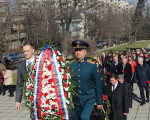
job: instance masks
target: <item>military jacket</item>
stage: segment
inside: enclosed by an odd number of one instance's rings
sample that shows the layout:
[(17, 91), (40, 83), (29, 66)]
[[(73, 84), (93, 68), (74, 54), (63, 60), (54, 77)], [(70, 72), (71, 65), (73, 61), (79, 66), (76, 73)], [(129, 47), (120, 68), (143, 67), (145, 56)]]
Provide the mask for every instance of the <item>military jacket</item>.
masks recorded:
[(82, 60), (78, 62), (79, 61), (74, 61), (74, 62), (70, 64), (70, 68), (73, 74), (74, 78), (74, 79), (76, 83), (75, 91), (77, 92), (78, 96), (74, 97), (73, 100), (75, 104), (80, 106), (84, 106), (84, 105), (86, 101), (94, 98), (98, 105), (102, 105), (103, 104), (102, 93), (103, 93), (102, 88), (102, 84), (101, 77), (96, 65), (89, 61), (86, 58)]

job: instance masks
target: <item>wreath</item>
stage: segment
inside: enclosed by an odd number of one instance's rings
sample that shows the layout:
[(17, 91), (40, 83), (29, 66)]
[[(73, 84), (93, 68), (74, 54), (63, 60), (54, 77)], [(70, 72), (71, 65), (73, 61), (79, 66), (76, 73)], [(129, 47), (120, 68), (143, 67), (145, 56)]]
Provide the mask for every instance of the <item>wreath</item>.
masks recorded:
[(34, 113), (36, 119), (45, 120), (60, 120), (60, 119), (64, 120), (68, 120), (68, 113), (73, 105), (72, 98), (75, 93), (73, 90), (74, 82), (72, 79), (70, 70), (68, 65), (63, 55), (59, 51), (55, 51), (51, 48), (47, 46), (47, 47), (40, 51), (38, 56), (35, 58), (35, 62), (27, 67), (26, 73), (24, 77), (25, 80), (24, 85), (24, 95), (25, 103), (26, 107), (30, 110), (30, 112)]

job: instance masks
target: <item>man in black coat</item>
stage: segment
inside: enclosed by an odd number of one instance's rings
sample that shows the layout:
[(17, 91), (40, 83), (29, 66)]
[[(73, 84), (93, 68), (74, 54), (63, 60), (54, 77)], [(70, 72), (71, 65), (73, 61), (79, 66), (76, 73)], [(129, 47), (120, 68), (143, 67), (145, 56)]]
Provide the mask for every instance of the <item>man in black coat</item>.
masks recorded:
[(126, 88), (128, 92), (129, 104), (129, 110), (131, 110), (132, 106), (132, 97), (133, 99), (132, 94), (132, 89), (128, 83), (124, 81), (124, 77), (122, 75), (118, 75), (118, 81), (123, 84)]
[(112, 65), (113, 73), (117, 74), (118, 66), (119, 65), (118, 56), (114, 56)]
[(137, 82), (138, 85), (140, 90), (140, 93), (142, 101), (141, 105), (144, 105), (145, 104), (145, 100), (144, 89), (145, 88), (147, 100), (148, 103), (149, 101), (149, 84), (147, 83), (149, 79), (150, 81), (150, 70), (149, 65), (143, 62), (143, 58), (141, 57), (138, 58), (138, 63), (140, 63), (136, 66), (134, 76), (134, 82)]
[[(32, 44), (30, 43), (26, 43), (23, 45), (23, 49), (24, 55), (26, 59), (18, 63), (20, 64), (18, 64), (17, 77), (16, 92), (16, 101), (15, 99), (16, 104), (15, 107), (16, 111), (19, 111), (20, 109), (20, 105), (22, 98), (23, 88), (23, 84), (24, 80), (23, 77), (26, 71), (26, 67), (27, 68), (29, 64), (33, 63), (35, 59), (34, 54), (34, 48)], [(34, 119), (34, 115), (32, 114), (30, 114), (30, 118), (33, 119)]]
[(123, 57), (122, 62), (123, 63), (119, 64), (117, 72), (118, 75), (123, 74), (124, 76), (124, 80), (129, 83), (131, 84), (132, 82), (131, 83), (132, 73), (132, 69), (130, 64), (126, 62), (128, 61), (126, 60), (128, 59), (124, 58)]
[(105, 69), (106, 68), (107, 56), (106, 54), (105, 56), (105, 52), (103, 52), (101, 58), (103, 69)]
[(108, 87), (111, 94), (108, 95), (108, 98), (110, 102), (112, 111), (110, 115), (110, 120), (126, 120), (126, 117), (129, 111), (129, 102), (127, 90), (124, 85), (118, 82), (118, 79), (116, 74), (111, 74), (110, 77), (111, 86)]

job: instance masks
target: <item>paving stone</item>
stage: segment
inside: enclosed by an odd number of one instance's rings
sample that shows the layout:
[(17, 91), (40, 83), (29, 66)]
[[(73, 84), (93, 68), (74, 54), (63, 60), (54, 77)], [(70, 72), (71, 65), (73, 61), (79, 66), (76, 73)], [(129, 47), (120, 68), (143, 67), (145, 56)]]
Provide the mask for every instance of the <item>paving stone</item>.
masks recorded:
[(136, 118), (143, 118), (141, 119), (145, 118), (148, 118), (148, 114), (137, 114)]
[(135, 118), (135, 120), (148, 120), (148, 118)]

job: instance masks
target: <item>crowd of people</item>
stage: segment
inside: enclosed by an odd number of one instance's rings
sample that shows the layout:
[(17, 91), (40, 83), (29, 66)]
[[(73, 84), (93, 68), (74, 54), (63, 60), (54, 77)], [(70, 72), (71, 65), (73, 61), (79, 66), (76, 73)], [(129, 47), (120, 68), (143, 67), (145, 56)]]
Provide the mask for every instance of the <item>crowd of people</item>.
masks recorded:
[[(147, 51), (143, 48), (142, 49), (137, 51), (135, 50), (132, 51), (131, 54), (127, 54), (127, 53), (124, 49), (122, 54), (118, 52), (114, 53), (111, 50), (107, 55), (103, 52), (101, 57), (97, 55), (94, 57), (94, 61), (95, 61), (97, 65), (103, 80), (104, 84), (103, 83), (104, 94), (107, 94), (109, 98), (111, 105), (111, 106), (113, 117), (109, 117), (114, 120), (119, 120), (119, 116), (120, 111), (124, 111), (120, 115), (123, 115), (123, 118), (120, 120), (126, 120), (127, 118), (127, 113), (131, 110), (132, 106), (132, 100), (133, 98), (132, 93), (134, 89), (133, 88), (133, 83), (137, 83), (139, 87), (141, 99), (141, 106), (142, 106), (147, 103), (149, 103), (149, 93), (150, 73), (150, 57)], [(116, 86), (121, 86), (117, 84), (119, 83), (123, 84), (126, 90), (119, 89), (120, 87), (117, 88)], [(111, 89), (108, 93), (108, 86), (111, 86)], [(144, 88), (146, 92), (146, 97), (144, 94)]]

